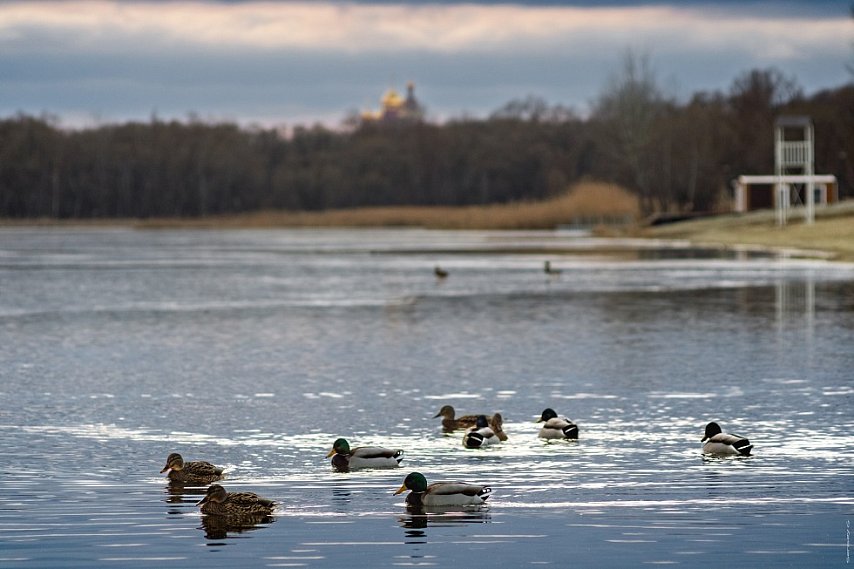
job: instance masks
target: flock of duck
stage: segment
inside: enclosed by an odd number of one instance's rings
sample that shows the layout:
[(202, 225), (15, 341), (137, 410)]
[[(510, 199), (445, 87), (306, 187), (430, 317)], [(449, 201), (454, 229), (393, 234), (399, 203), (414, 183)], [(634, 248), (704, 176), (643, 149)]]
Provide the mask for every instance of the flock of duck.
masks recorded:
[[(197, 504), (203, 514), (214, 516), (267, 516), (273, 513), (276, 503), (251, 492), (227, 492), (224, 487), (216, 482), (224, 479), (224, 469), (205, 461), (185, 462), (179, 453), (171, 453), (163, 469), (171, 483), (193, 486), (208, 486), (206, 494)], [(407, 507), (481, 505), (491, 496), (492, 489), (488, 486), (458, 482), (436, 482), (429, 485), (423, 474), (411, 471), (394, 495), (410, 490), (406, 500)], [(506, 441), (508, 437), (503, 430), (503, 419), (501, 414), (456, 416), (453, 406), (445, 404), (433, 418), (442, 417), (442, 429), (448, 433), (464, 429), (462, 443), (465, 448), (478, 448)], [(351, 447), (345, 438), (336, 439), (327, 456), (335, 470), (345, 472), (362, 469), (398, 468), (404, 456), (404, 450), (379, 447)], [(704, 454), (749, 456), (753, 447), (747, 438), (732, 434), (725, 434), (717, 422), (709, 422), (702, 439)], [(573, 421), (547, 407), (536, 422), (543, 423), (537, 437), (547, 440), (578, 440), (579, 428)]]
[[(544, 273), (548, 275), (555, 276), (560, 275), (562, 271), (561, 269), (557, 269), (552, 267), (550, 261), (545, 261), (543, 269)], [(434, 274), (439, 281), (446, 279), (449, 275), (448, 271), (437, 265), (434, 268)]]

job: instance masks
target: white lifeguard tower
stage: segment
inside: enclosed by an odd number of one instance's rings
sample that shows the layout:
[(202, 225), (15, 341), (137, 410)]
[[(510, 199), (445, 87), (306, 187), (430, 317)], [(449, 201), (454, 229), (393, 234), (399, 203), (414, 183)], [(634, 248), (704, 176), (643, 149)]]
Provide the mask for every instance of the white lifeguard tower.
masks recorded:
[(837, 201), (837, 181), (834, 175), (816, 175), (814, 171), (814, 131), (811, 119), (806, 116), (779, 116), (775, 122), (775, 171), (773, 175), (740, 175), (736, 182), (735, 211), (742, 212), (763, 207), (775, 207), (778, 225), (784, 225), (788, 222), (789, 210), (793, 205), (804, 206), (804, 222), (811, 225), (814, 221), (816, 203), (824, 205)]

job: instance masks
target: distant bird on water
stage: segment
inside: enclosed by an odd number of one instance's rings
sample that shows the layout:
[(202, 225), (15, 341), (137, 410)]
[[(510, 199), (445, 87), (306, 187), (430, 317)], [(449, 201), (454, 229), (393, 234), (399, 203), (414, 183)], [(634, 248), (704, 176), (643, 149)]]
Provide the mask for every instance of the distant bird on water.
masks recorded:
[(555, 269), (551, 267), (550, 261), (545, 261), (544, 266), (544, 272), (549, 275), (559, 275), (562, 271), (559, 269)]
[(185, 462), (179, 453), (171, 453), (167, 458), (166, 465), (161, 471), (161, 473), (168, 472), (167, 476), (170, 481), (177, 483), (189, 485), (206, 485), (223, 478), (223, 469), (205, 461), (195, 461)]
[(438, 482), (428, 485), (425, 477), (420, 472), (412, 472), (405, 479), (403, 485), (393, 494), (397, 495), (409, 489), (410, 493), (406, 496), (406, 503), (408, 507), (415, 508), (435, 506), (480, 505), (484, 504), (491, 494), (492, 489), (487, 486), (470, 484), (461, 482)]
[[(475, 425), (477, 421), (477, 415), (466, 415), (461, 417), (455, 418), (455, 411), (452, 405), (444, 405), (434, 417), (434, 418), (443, 417), (442, 421), (443, 431), (450, 432), (458, 429), (469, 428)], [(494, 417), (488, 416), (486, 421), (491, 421)]]
[(232, 516), (264, 516), (272, 514), (276, 502), (249, 492), (227, 492), (220, 484), (213, 484), (208, 488), (206, 496), (196, 504), (201, 507), (201, 513), (209, 515)]
[(327, 458), (332, 457), (332, 465), (337, 471), (346, 472), (366, 468), (397, 468), (403, 459), (404, 451), (399, 449), (391, 449), (380, 447), (355, 447), (351, 449), (347, 440), (342, 437), (334, 441), (332, 450), (327, 454)]
[(723, 433), (721, 427), (715, 422), (710, 422), (705, 429), (704, 437), (702, 438), (704, 454), (719, 455), (734, 455), (749, 456), (753, 447), (750, 443), (748, 439), (738, 435)]
[(434, 272), (435, 276), (439, 279), (444, 279), (448, 276), (448, 272), (437, 265), (437, 266), (434, 267)]
[(467, 430), (463, 437), (462, 443), (464, 447), (472, 449), (487, 446), (501, 442), (501, 440), (491, 427), (485, 415), (478, 415), (475, 426)]
[(564, 416), (559, 416), (552, 408), (546, 408), (542, 413), (540, 419), (536, 422), (545, 422), (538, 435), (540, 439), (578, 439), (578, 426)]

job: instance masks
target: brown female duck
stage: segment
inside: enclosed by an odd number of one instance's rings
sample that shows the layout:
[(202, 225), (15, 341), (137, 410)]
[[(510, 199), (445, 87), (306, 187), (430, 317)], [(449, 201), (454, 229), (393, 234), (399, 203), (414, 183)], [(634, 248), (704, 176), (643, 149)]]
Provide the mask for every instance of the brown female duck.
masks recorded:
[(189, 485), (206, 485), (223, 478), (223, 469), (205, 461), (195, 461), (185, 462), (179, 453), (172, 453), (167, 458), (166, 465), (161, 471), (161, 473), (168, 472), (167, 476), (171, 482)]

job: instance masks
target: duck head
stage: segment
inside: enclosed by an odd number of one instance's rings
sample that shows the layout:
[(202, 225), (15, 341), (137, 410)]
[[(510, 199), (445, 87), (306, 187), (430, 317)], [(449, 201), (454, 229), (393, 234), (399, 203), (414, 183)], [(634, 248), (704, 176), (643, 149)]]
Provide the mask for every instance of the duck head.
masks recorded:
[(427, 488), (427, 482), (425, 477), (419, 472), (412, 472), (405, 478), (403, 483), (399, 489), (393, 495), (397, 495), (407, 490), (408, 489), (413, 492), (425, 492)]
[(336, 454), (346, 455), (350, 455), (350, 449), (349, 444), (347, 440), (343, 438), (340, 438), (334, 441), (332, 450), (328, 453), (326, 457), (328, 458)]
[(227, 497), (227, 493), (223, 486), (216, 484), (212, 484), (207, 490), (206, 495), (195, 505), (200, 506), (208, 502), (223, 503)]
[(558, 416), (554, 410), (550, 408), (546, 408), (542, 413), (540, 418), (537, 422), (544, 422), (549, 420)]
[(444, 405), (439, 411), (433, 418), (441, 417), (449, 419), (454, 419), (455, 413), (454, 408), (450, 405)]
[(721, 433), (722, 431), (721, 427), (715, 422), (711, 422), (706, 425), (705, 430), (704, 436), (701, 440), (702, 443), (714, 436)]
[(183, 469), (184, 463), (183, 459), (181, 455), (177, 453), (172, 453), (167, 457), (166, 466), (159, 472), (164, 473), (171, 469), (172, 470), (179, 471)]

